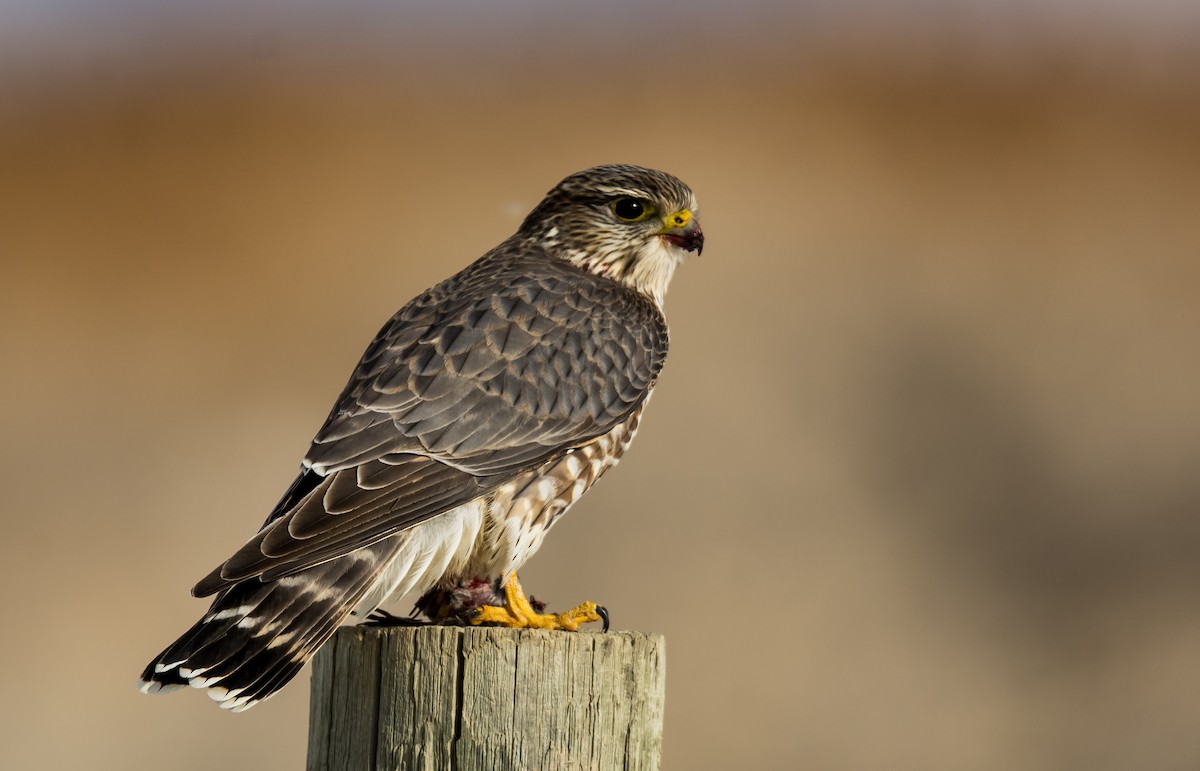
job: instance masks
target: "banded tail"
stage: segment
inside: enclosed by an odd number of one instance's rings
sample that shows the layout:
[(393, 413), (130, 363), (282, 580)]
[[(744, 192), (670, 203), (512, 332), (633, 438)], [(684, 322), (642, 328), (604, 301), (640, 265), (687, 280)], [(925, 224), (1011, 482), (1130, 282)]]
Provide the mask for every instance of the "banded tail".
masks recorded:
[(341, 557), (266, 583), (252, 577), (219, 592), (206, 615), (148, 665), (140, 677), (139, 688), (143, 693), (164, 693), (189, 685), (204, 689), (223, 708), (240, 712), (269, 697), (290, 681), (362, 600), (400, 548), (400, 538), (390, 538)]

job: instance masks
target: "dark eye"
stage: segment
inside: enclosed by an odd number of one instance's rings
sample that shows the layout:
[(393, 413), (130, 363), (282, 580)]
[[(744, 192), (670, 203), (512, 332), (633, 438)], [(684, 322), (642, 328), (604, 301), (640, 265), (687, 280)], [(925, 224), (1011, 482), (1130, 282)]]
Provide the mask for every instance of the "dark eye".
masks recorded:
[(613, 201), (611, 205), (612, 210), (616, 217), (627, 222), (638, 222), (650, 217), (654, 212), (654, 207), (650, 202), (632, 197), (621, 197)]

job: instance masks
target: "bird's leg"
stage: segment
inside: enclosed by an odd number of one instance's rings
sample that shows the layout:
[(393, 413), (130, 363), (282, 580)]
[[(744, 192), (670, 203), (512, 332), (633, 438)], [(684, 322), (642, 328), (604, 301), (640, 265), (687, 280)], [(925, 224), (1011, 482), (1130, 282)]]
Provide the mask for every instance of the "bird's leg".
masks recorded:
[(514, 571), (503, 586), (505, 601), (504, 606), (484, 605), (479, 608), (471, 623), (496, 625), (512, 628), (529, 628), (576, 631), (582, 623), (599, 621), (603, 622), (603, 631), (608, 631), (609, 621), (607, 610), (593, 602), (587, 601), (563, 613), (540, 613), (535, 610), (526, 596)]

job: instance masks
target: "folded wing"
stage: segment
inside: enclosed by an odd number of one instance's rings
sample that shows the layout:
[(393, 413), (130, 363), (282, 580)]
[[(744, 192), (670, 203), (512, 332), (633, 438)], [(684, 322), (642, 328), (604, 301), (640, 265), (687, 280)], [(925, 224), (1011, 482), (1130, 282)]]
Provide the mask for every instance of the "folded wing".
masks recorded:
[(414, 299), (392, 318), (372, 342), (308, 452), (302, 472), (257, 535), (193, 589), (197, 597), (213, 593), (249, 578), (276, 579), (349, 553), (490, 492), (511, 477), (610, 431), (645, 400), (665, 360), (668, 339), (664, 319), (651, 301), (618, 284), (539, 253), (516, 255), (512, 246), (503, 245), (461, 273)]

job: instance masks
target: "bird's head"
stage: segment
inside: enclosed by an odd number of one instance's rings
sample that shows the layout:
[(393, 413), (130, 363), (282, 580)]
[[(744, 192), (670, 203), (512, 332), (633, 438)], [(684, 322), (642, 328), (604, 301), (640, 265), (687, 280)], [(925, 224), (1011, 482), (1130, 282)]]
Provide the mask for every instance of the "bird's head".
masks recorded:
[(655, 299), (660, 305), (675, 267), (690, 252), (700, 253), (705, 239), (697, 217), (698, 205), (691, 188), (667, 173), (631, 165), (605, 165), (572, 174), (552, 189), (524, 221), (517, 235), (531, 240), (556, 257), (625, 284)]

